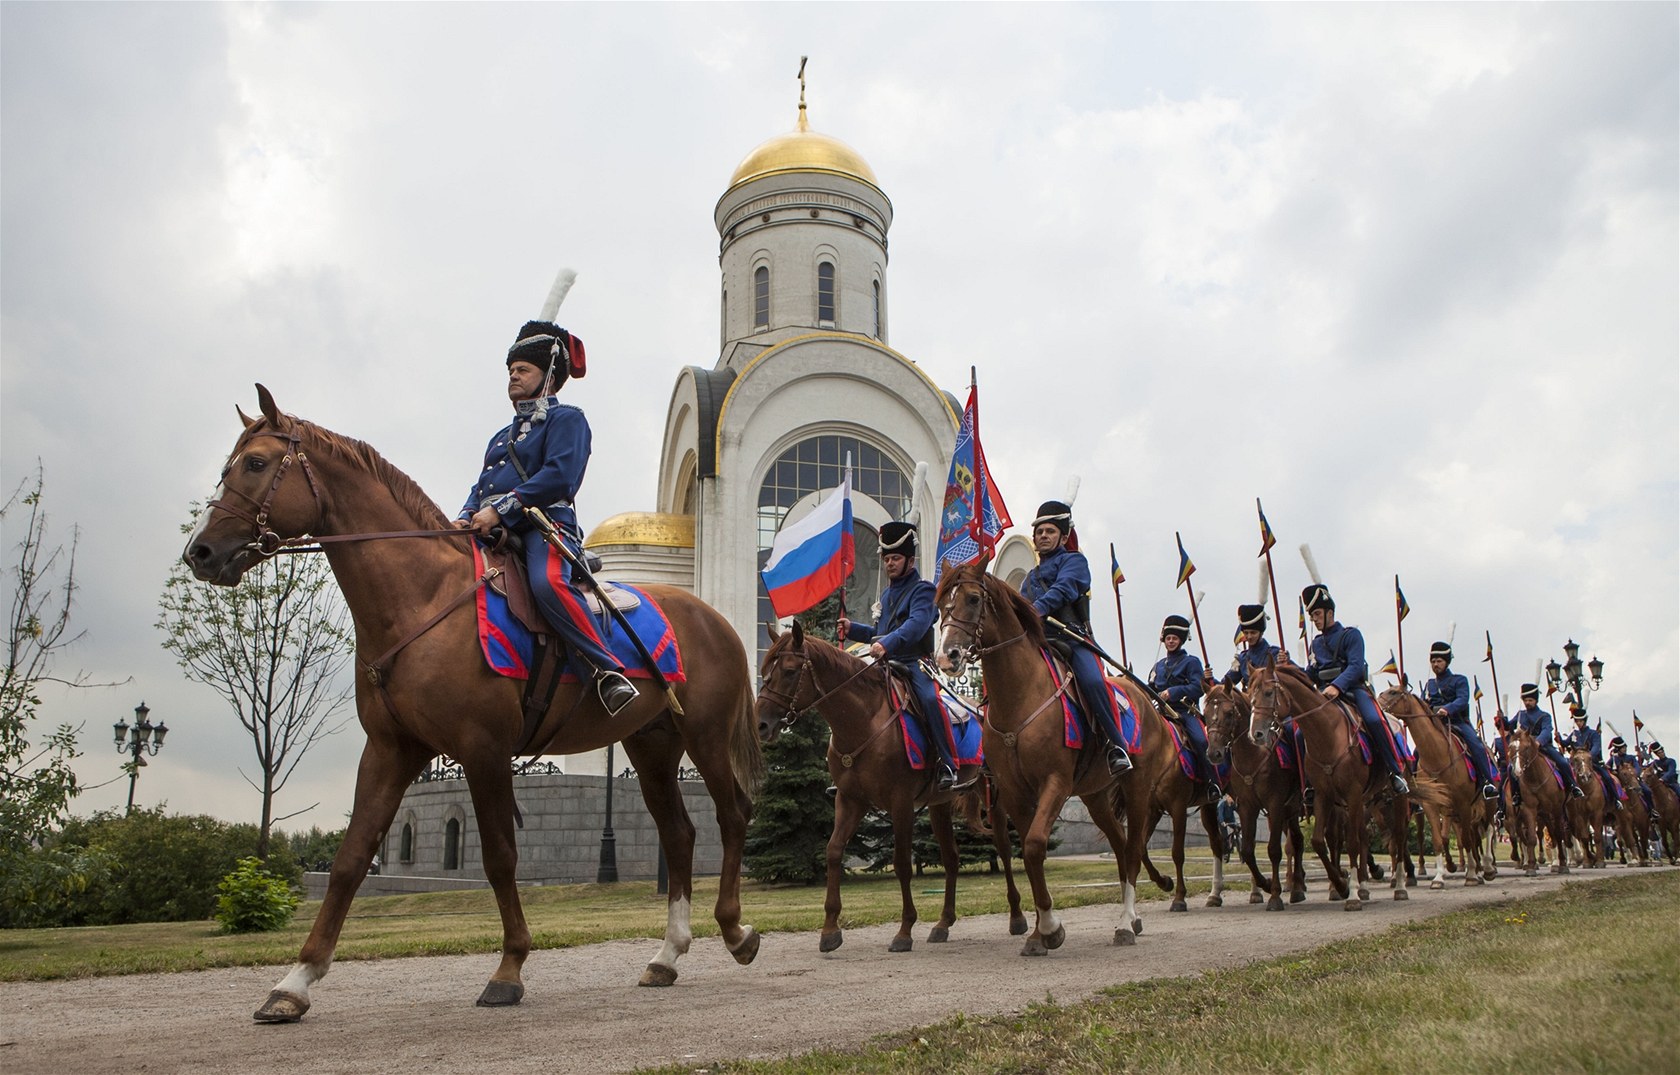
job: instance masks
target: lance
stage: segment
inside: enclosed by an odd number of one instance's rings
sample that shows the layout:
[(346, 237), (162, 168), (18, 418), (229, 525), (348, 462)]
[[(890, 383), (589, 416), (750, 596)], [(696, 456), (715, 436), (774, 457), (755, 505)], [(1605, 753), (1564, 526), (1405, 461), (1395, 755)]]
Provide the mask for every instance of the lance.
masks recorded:
[(1504, 721), (1505, 715), (1503, 711), (1504, 697), (1501, 692), (1497, 675), (1497, 667), (1494, 656), (1494, 651), (1491, 641), (1491, 633), (1489, 630), (1486, 634), (1486, 655), (1483, 662), (1489, 663), (1495, 691), (1496, 707), (1496, 720), (1500, 726), (1499, 730), (1502, 735), (1504, 734)]
[[(1181, 583), (1185, 586), (1190, 603), (1195, 634), (1201, 651), (1204, 670), (1211, 667), (1205, 640), (1199, 621), (1198, 601), (1195, 592), (1188, 582), (1195, 569), (1184, 550), (1181, 536), (1175, 530), (1175, 537), (1181, 557)], [(1189, 571), (1183, 570), (1187, 563)]]
[(566, 545), (552, 520), (539, 507), (525, 507), (525, 512), (545, 541), (559, 552), (583, 582), (596, 591), (602, 606), (625, 633), (657, 684), (664, 692), (673, 715), (682, 716), (684, 712), (672, 686), (658, 666), (645, 644), (624, 615), (608, 598), (590, 572), (583, 560)]
[(1270, 551), (1275, 542), (1275, 538), (1264, 515), (1258, 496), (1256, 502), (1261, 525), (1263, 545), (1261, 553), (1264, 558), (1267, 576), (1280, 642), (1280, 650), (1287, 652), (1288, 647), (1285, 637), (1272, 556)]
[[(1635, 758), (1642, 759), (1642, 750), (1640, 742), (1640, 735), (1643, 725), (1637, 715), (1637, 711), (1633, 709), (1633, 725), (1635, 733)], [(1640, 760), (1640, 765), (1644, 763)]]
[(1473, 675), (1473, 692), (1472, 697), (1475, 703), (1478, 737), (1485, 739), (1480, 689), (1478, 680)]
[(1126, 635), (1124, 628), (1122, 602), (1119, 586), (1124, 581), (1124, 577), (1119, 568), (1114, 546), (1110, 541), (1111, 563), (1111, 577), (1115, 598), (1120, 641), (1122, 662), (1125, 667), (1129, 669), (1129, 656), (1127, 652)]
[(1396, 601), (1396, 612), (1398, 655), (1397, 664), (1401, 687), (1406, 688), (1408, 680), (1405, 674), (1403, 632), (1402, 623), (1408, 611), (1406, 607), (1397, 574), (1394, 577)]

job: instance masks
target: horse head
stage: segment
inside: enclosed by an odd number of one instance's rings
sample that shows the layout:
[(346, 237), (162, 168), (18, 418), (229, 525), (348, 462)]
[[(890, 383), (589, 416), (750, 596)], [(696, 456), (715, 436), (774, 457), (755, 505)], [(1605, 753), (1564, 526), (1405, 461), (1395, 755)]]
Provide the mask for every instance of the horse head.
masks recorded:
[[(186, 544), (182, 558), (199, 580), (226, 586), (235, 585), (250, 568), (278, 551), (283, 540), (310, 532), (322, 518), (320, 491), (307, 458), (298, 447), (305, 434), (304, 422), (280, 412), (267, 388), (257, 384), (261, 417), (252, 419), (239, 412), (244, 428), (225, 462), (214, 497), (207, 503)], [(295, 464), (306, 480), (285, 481)]]
[(1249, 734), (1252, 741), (1262, 748), (1272, 749), (1281, 735), (1283, 716), (1282, 705), (1286, 699), (1275, 657), (1269, 658), (1265, 668), (1255, 670), (1251, 676), (1248, 691), (1251, 708)]
[(1246, 734), (1250, 717), (1248, 700), (1238, 690), (1224, 685), (1215, 685), (1206, 690), (1203, 701), (1203, 720), (1207, 731), (1208, 759), (1215, 765), (1224, 763), (1230, 755), (1233, 743)]
[(758, 736), (761, 743), (767, 744), (774, 741), (784, 729), (790, 726), (809, 708), (817, 695), (804, 629), (796, 618), (790, 631), (781, 634), (772, 627), (772, 644), (766, 652), (761, 669), (761, 685), (757, 696)]
[(1401, 685), (1385, 689), (1377, 699), (1381, 710), (1408, 724), (1417, 719), (1430, 717), (1434, 714), (1421, 699)]
[(960, 675), (969, 663), (978, 660), (982, 643), (983, 626), (990, 604), (986, 590), (985, 563), (970, 563), (947, 569), (941, 578), (936, 595), (941, 630), (935, 658), (940, 669), (950, 675)]

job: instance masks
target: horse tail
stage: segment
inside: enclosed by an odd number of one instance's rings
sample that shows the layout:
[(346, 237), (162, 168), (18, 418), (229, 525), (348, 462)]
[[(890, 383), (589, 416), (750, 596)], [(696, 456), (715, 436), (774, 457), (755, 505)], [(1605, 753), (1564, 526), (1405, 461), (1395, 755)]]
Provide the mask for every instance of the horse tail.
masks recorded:
[(734, 778), (750, 802), (755, 799), (766, 774), (766, 764), (757, 732), (757, 720), (752, 693), (743, 682), (736, 713), (730, 731), (729, 755)]
[(1451, 793), (1445, 784), (1420, 771), (1413, 775), (1410, 782), (1412, 800), (1421, 804), (1443, 807), (1451, 805)]

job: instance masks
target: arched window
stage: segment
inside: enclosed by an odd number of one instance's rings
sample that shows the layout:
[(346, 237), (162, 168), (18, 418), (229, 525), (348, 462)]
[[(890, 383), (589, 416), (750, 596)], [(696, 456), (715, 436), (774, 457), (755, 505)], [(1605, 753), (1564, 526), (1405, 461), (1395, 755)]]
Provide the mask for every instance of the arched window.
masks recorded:
[[(808, 438), (786, 449), (767, 470), (758, 495), (758, 567), (762, 570), (775, 536), (791, 508), (809, 494), (838, 487), (843, 475), (848, 452), (852, 458), (853, 492), (870, 497), (893, 518), (905, 518), (911, 506), (912, 482), (890, 457), (873, 444), (849, 435), (825, 434)], [(876, 530), (862, 522), (854, 520), (855, 567), (846, 587), (848, 609), (867, 610), (878, 599), (885, 583), (876, 549)], [(758, 611), (760, 656), (769, 643), (765, 623), (775, 623), (778, 618), (760, 581)]]
[(754, 273), (754, 330), (768, 329), (770, 323), (770, 273), (767, 266), (759, 266)]
[(405, 822), (401, 831), (399, 849), (399, 863), (412, 863), (414, 856), (413, 825)]
[(820, 327), (833, 327), (835, 320), (835, 266), (831, 261), (819, 262), (817, 274), (817, 320)]
[(881, 286), (880, 281), (876, 279), (873, 283), (873, 336), (878, 339), (882, 339), (881, 294)]
[(461, 837), (462, 829), (460, 820), (456, 818), (450, 818), (446, 824), (443, 863), (443, 868), (447, 870), (456, 870), (461, 868)]

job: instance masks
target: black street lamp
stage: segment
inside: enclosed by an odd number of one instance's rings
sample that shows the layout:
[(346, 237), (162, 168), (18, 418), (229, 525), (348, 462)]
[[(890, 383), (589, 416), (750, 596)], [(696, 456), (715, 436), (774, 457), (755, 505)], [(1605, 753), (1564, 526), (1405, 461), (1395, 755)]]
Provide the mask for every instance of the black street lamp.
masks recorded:
[(168, 730), (161, 719), (155, 726), (149, 722), (149, 708), (143, 701), (135, 710), (136, 719), (132, 738), (127, 737), (130, 729), (126, 721), (121, 719), (114, 725), (114, 741), (118, 753), (131, 753), (133, 760), (124, 764), (130, 775), (130, 784), (127, 807), (127, 813), (132, 813), (135, 790), (139, 768), (148, 764), (145, 759), (146, 753), (155, 756), (162, 747)]
[(1565, 697), (1566, 703), (1572, 701), (1582, 712), (1586, 712), (1586, 694), (1590, 691), (1596, 691), (1602, 686), (1604, 662), (1595, 656), (1584, 664), (1579, 657), (1579, 645), (1570, 639), (1563, 648), (1566, 662), (1561, 665), (1554, 659), (1545, 666), (1545, 673), (1549, 686), (1555, 690), (1566, 685), (1569, 689)]
[(605, 823), (602, 833), (597, 879), (597, 883), (617, 882), (619, 878), (616, 861), (616, 839), (612, 825), (613, 807), (613, 783), (614, 745), (610, 742), (607, 748), (606, 773)]

